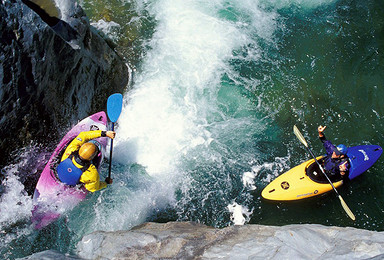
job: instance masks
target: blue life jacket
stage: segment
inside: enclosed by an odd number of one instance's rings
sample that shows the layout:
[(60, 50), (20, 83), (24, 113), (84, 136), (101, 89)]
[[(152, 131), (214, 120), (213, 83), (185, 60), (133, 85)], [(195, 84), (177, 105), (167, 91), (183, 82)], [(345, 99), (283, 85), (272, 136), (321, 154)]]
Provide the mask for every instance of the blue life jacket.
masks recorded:
[(68, 185), (73, 186), (74, 186), (80, 183), (80, 178), (84, 171), (88, 169), (89, 165), (81, 168), (76, 167), (72, 161), (73, 155), (71, 155), (66, 159), (59, 164), (57, 168), (57, 173), (60, 180), (62, 182)]

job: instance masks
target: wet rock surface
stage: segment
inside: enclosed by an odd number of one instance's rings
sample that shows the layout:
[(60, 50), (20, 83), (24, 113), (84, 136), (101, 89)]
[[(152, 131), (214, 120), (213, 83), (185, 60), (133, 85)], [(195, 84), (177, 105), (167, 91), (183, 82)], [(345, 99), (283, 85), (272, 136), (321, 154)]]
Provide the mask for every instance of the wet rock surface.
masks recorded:
[(232, 226), (222, 229), (218, 229), (191, 222), (170, 222), (168, 223), (145, 223), (130, 230), (113, 232), (97, 231), (83, 237), (77, 247), (77, 255), (65, 255), (53, 250), (38, 253), (22, 259), (168, 259), (384, 259), (384, 233), (353, 228), (331, 227), (311, 224), (301, 225), (289, 225), (280, 227), (256, 225)]
[(147, 223), (127, 231), (106, 232), (102, 231), (95, 232), (84, 237), (78, 244), (78, 254), (81, 258), (90, 259), (366, 259), (375, 258), (380, 259), (384, 257), (384, 232), (376, 232), (352, 228), (330, 227), (319, 225), (290, 225), (279, 227), (255, 225), (233, 226), (221, 229), (217, 229), (190, 222), (170, 222), (165, 224), (155, 223)]
[(88, 19), (81, 7), (74, 1), (69, 1), (65, 12), (58, 12), (59, 17), (49, 14), (36, 4), (27, 0), (6, 0), (0, 2), (0, 137), (0, 164), (4, 164), (9, 161), (12, 152), (34, 140), (55, 143), (68, 129), (72, 124), (94, 112), (105, 110), (107, 97), (112, 93), (125, 91), (129, 80), (129, 70), (123, 59), (116, 53), (89, 23)]

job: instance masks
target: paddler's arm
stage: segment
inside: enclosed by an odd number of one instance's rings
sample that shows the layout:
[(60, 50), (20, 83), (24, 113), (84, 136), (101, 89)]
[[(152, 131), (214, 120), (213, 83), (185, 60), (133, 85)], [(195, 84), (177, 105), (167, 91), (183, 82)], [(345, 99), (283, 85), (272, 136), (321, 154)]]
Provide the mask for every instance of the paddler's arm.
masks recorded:
[(319, 138), (323, 144), (324, 148), (326, 149), (326, 153), (329, 155), (331, 155), (332, 154), (335, 147), (334, 146), (331, 141), (327, 140), (323, 132), (326, 128), (326, 126), (321, 126), (321, 124), (318, 128)]
[(326, 128), (326, 126), (321, 126), (321, 124), (318, 128), (319, 139), (322, 141), (323, 144), (326, 140), (327, 142), (327, 140), (323, 132)]
[(79, 182), (84, 183), (84, 186), (88, 191), (93, 192), (100, 190), (107, 187), (107, 183), (103, 181), (100, 181), (99, 174), (95, 166), (93, 165), (91, 165), (82, 175)]
[(96, 138), (103, 137), (107, 136), (107, 131), (97, 130), (93, 130), (95, 131), (90, 131), (82, 132), (76, 137), (74, 141), (76, 140), (80, 141), (80, 146), (85, 143), (91, 140)]
[(115, 136), (115, 132), (113, 131), (109, 131), (96, 130), (92, 131), (89, 131), (81, 132), (69, 145), (66, 149), (65, 152), (62, 157), (61, 161), (65, 160), (67, 158), (74, 152), (80, 149), (81, 146), (85, 143), (93, 139), (101, 137), (105, 137), (108, 136), (108, 137), (113, 139)]

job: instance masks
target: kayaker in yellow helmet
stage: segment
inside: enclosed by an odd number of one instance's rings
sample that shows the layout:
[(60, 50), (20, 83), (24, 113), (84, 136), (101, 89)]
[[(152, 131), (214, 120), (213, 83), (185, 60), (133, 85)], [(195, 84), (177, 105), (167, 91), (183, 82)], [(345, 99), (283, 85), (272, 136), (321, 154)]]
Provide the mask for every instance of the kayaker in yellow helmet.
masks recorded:
[(58, 178), (64, 183), (73, 186), (82, 183), (87, 190), (91, 192), (94, 192), (104, 188), (109, 184), (112, 184), (112, 179), (106, 178), (105, 182), (100, 180), (99, 174), (96, 167), (92, 162), (92, 159), (100, 152), (101, 146), (98, 142), (92, 139), (103, 137), (107, 137), (114, 139), (116, 133), (113, 131), (106, 131), (97, 130), (93, 131), (81, 132), (69, 145), (66, 149), (57, 168)]
[(350, 167), (349, 160), (347, 155), (348, 149), (345, 145), (341, 144), (337, 146), (333, 145), (329, 140), (327, 140), (323, 132), (326, 128), (326, 126), (321, 126), (321, 124), (318, 128), (319, 137), (323, 145), (326, 150), (327, 154), (324, 159), (324, 167), (326, 172), (329, 176), (337, 179), (341, 177), (343, 179), (347, 177)]

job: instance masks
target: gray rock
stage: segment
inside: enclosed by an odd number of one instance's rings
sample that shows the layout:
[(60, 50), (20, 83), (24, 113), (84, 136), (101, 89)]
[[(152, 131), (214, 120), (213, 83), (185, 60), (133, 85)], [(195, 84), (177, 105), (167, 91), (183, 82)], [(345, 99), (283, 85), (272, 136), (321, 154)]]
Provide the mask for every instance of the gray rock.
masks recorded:
[(371, 259), (382, 259), (384, 255), (384, 232), (376, 232), (352, 228), (330, 227), (319, 225), (292, 225), (277, 227), (256, 225), (232, 226), (221, 229), (217, 229), (190, 222), (171, 222), (166, 224), (152, 223), (146, 223), (131, 230), (111, 232), (98, 231), (85, 236), (78, 244), (77, 248), (79, 256), (86, 259)]
[(22, 258), (17, 259), (20, 260), (76, 260), (81, 259), (81, 258), (74, 256), (65, 255), (57, 251), (53, 250), (47, 250)]
[(69, 126), (92, 113), (105, 109), (107, 97), (112, 93), (125, 91), (129, 80), (129, 70), (123, 59), (115, 52), (90, 24), (84, 12), (75, 1), (66, 1), (67, 7), (64, 13), (60, 13), (60, 17), (52, 16), (35, 4), (27, 0), (1, 0), (0, 5), (0, 135), (0, 164), (9, 158), (9, 153), (32, 140), (56, 139), (68, 130)]

